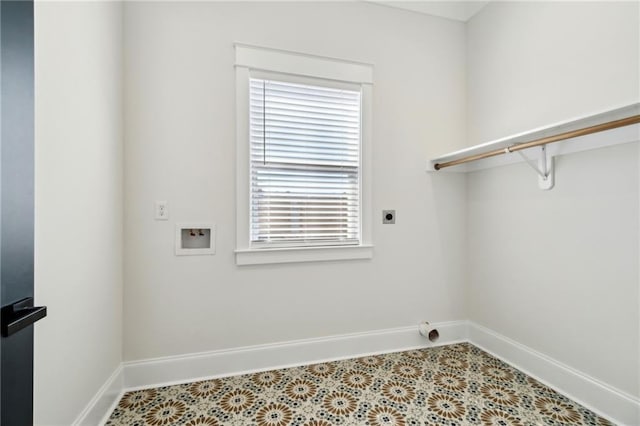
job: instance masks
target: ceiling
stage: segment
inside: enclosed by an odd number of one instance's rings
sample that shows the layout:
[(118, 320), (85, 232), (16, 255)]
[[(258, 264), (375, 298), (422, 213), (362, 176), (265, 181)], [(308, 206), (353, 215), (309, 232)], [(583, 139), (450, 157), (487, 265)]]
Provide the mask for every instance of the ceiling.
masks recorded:
[(458, 1), (454, 0), (444, 1), (427, 1), (419, 0), (415, 1), (389, 0), (371, 0), (370, 1), (387, 6), (421, 13), (466, 22), (483, 8), (490, 1)]

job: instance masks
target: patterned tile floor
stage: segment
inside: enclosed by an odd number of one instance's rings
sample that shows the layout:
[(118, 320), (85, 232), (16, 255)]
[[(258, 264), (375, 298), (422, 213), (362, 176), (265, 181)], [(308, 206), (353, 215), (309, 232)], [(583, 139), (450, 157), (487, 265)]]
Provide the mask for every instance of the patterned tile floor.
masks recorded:
[(241, 426), (384, 426), (441, 425), (453, 426), (472, 425), (528, 426), (549, 425), (611, 425), (606, 420), (470, 344), (462, 344), (388, 354), (178, 385), (126, 393), (106, 424), (110, 426), (174, 425)]

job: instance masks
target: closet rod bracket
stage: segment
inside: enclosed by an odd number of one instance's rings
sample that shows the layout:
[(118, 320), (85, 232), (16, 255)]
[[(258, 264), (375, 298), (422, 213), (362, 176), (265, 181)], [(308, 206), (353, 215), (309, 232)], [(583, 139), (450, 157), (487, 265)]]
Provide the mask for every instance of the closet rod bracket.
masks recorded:
[[(549, 190), (553, 188), (554, 184), (554, 168), (553, 157), (549, 155), (546, 149), (546, 145), (540, 145), (540, 153), (537, 164), (529, 158), (521, 151), (516, 151), (525, 161), (538, 175), (538, 185), (541, 190)], [(509, 150), (508, 152), (513, 152)]]

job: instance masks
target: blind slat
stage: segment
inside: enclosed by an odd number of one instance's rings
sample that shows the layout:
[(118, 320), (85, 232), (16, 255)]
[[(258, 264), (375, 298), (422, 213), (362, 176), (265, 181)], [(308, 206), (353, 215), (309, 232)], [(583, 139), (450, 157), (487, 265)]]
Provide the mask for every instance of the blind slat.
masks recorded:
[(294, 143), (300, 145), (304, 145), (308, 143), (314, 143), (321, 144), (325, 146), (333, 146), (333, 144), (344, 145), (348, 147), (350, 145), (358, 145), (358, 140), (356, 135), (337, 136), (325, 135), (321, 136), (289, 132), (282, 132), (271, 128), (271, 131), (263, 132), (262, 127), (257, 127), (251, 130), (251, 144), (262, 144), (266, 136), (272, 143), (278, 141), (287, 142), (290, 144)]
[[(357, 148), (345, 146), (338, 146), (334, 147), (330, 146), (314, 146), (310, 143), (306, 147), (298, 143), (290, 143), (292, 144), (283, 143), (279, 140), (273, 140), (269, 137), (269, 145), (266, 151), (272, 153), (276, 153), (280, 152), (285, 153), (312, 153), (316, 155), (342, 156), (353, 157), (357, 158), (358, 154), (359, 154)], [(266, 149), (256, 146), (255, 145), (252, 149), (252, 154), (258, 154)]]
[[(295, 193), (275, 192), (265, 192), (259, 197), (255, 197), (254, 202), (266, 201), (270, 202), (274, 202), (278, 200), (282, 202), (301, 202), (317, 204), (323, 203), (328, 204), (341, 204), (345, 202), (349, 199), (348, 195), (338, 198), (331, 194), (316, 193), (311, 195)], [(353, 197), (353, 200), (357, 200), (357, 197)]]
[(263, 120), (272, 129), (283, 132), (304, 132), (304, 134), (315, 134), (331, 136), (338, 134), (358, 135), (359, 134), (357, 126), (343, 126), (327, 124), (325, 125), (319, 123), (286, 121), (275, 119), (262, 120), (261, 118), (249, 124), (253, 129), (258, 128), (262, 130)]

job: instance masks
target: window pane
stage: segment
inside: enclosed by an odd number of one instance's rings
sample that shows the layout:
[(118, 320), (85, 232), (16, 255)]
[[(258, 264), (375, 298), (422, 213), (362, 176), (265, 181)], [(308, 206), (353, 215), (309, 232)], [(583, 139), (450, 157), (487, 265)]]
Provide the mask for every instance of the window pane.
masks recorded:
[(250, 80), (251, 229), (251, 241), (253, 245), (287, 243), (303, 246), (321, 243), (334, 244), (358, 244), (360, 237), (360, 92), (254, 78)]

